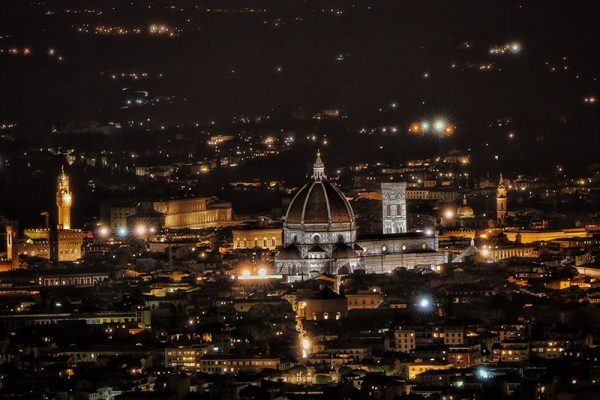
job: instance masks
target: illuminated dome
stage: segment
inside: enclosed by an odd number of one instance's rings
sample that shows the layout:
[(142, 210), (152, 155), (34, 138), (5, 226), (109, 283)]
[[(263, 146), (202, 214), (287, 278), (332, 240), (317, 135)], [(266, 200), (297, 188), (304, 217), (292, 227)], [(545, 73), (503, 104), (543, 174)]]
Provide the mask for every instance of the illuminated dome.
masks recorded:
[(324, 173), (324, 165), (319, 154), (314, 165), (314, 172), (311, 181), (305, 185), (296, 193), (289, 206), (285, 218), (285, 222), (288, 226), (293, 225), (299, 225), (305, 227), (308, 225), (325, 225), (334, 230), (336, 225), (341, 228), (346, 229), (354, 226), (355, 219), (353, 211), (349, 203), (343, 194), (335, 185), (328, 181)]
[(353, 210), (343, 194), (333, 183), (329, 182), (325, 174), (325, 167), (318, 152), (313, 168), (312, 179), (298, 191), (291, 200), (283, 222), (283, 248), (275, 258), (275, 268), (278, 273), (297, 277), (310, 276), (314, 277), (324, 273), (347, 274), (362, 267), (360, 260), (361, 247), (356, 245), (356, 225)]
[(459, 218), (474, 218), (474, 211), (471, 207), (467, 205), (467, 203), (466, 194), (463, 198), (463, 206), (459, 207), (457, 211), (457, 214)]

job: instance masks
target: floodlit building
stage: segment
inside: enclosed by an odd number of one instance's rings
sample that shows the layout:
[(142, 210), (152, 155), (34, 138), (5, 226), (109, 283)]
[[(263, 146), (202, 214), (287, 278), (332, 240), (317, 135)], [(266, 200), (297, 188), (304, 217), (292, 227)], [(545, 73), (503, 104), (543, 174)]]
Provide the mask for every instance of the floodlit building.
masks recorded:
[(73, 199), (70, 189), (70, 182), (69, 178), (65, 173), (63, 168), (57, 180), (57, 188), (56, 197), (57, 213), (58, 223), (57, 228), (67, 230), (71, 228), (71, 217), (70, 210)]
[(383, 234), (379, 234), (357, 237), (356, 219), (351, 205), (339, 188), (327, 179), (324, 164), (319, 153), (314, 164), (312, 178), (295, 195), (290, 203), (284, 220), (283, 231), (283, 247), (276, 257), (275, 266), (277, 272), (293, 278), (318, 276), (325, 273), (340, 274), (348, 274), (358, 270), (364, 270), (370, 272), (388, 272), (398, 267), (414, 268), (418, 266), (435, 270), (438, 265), (447, 262), (447, 255), (438, 251), (437, 237), (435, 233), (418, 232), (412, 233), (406, 232), (406, 217), (405, 184), (382, 184), (384, 221)]
[(383, 234), (405, 233), (407, 231), (406, 208), (406, 182), (392, 182), (390, 183), (382, 183), (381, 186), (382, 196)]
[(122, 202), (102, 207), (103, 220), (114, 231), (120, 231), (134, 233), (137, 226), (143, 226), (148, 230), (152, 227), (157, 231), (163, 228), (168, 229), (203, 229), (226, 226), (232, 223), (232, 209), (230, 203), (212, 203), (208, 197), (195, 197), (191, 198), (175, 199), (157, 201), (131, 202)]
[(258, 248), (268, 250), (274, 250), (280, 247), (283, 243), (282, 236), (282, 232), (281, 228), (258, 228), (254, 229), (237, 229), (232, 231), (233, 239), (233, 250), (257, 249)]

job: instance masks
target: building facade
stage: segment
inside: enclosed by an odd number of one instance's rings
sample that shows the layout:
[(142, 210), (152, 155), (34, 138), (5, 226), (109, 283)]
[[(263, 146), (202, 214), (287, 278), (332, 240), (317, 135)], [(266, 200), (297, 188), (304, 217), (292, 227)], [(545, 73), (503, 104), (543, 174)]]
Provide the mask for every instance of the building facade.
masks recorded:
[(155, 232), (161, 229), (205, 229), (230, 225), (232, 220), (232, 209), (230, 203), (211, 203), (210, 198), (200, 197), (176, 199), (158, 201), (146, 201), (139, 203), (133, 201), (116, 203), (103, 206), (101, 212), (104, 223), (110, 226), (111, 230), (134, 233), (137, 226), (143, 226), (147, 228), (153, 227)]
[(24, 235), (28, 239), (24, 242), (19, 244), (19, 254), (23, 254), (29, 256), (50, 259), (53, 252), (52, 246), (55, 246), (56, 261), (63, 262), (68, 262), (77, 260), (82, 258), (84, 254), (83, 249), (83, 245), (85, 234), (80, 230), (73, 229), (65, 230), (56, 230), (56, 240), (51, 240), (51, 231), (48, 229), (24, 229)]
[(152, 209), (165, 215), (164, 228), (169, 229), (200, 229), (213, 227), (232, 221), (232, 209), (230, 205), (226, 204), (219, 205), (209, 204), (209, 198), (187, 198), (182, 199), (152, 202)]
[(405, 233), (407, 230), (406, 207), (406, 182), (391, 182), (387, 183), (381, 183), (382, 199), (382, 211), (383, 221), (382, 226), (383, 230), (383, 234)]
[(57, 274), (40, 276), (39, 283), (42, 286), (73, 286), (80, 287), (93, 286), (109, 279), (111, 275), (107, 272), (82, 272), (80, 273)]
[(233, 250), (239, 250), (254, 249), (258, 248), (266, 250), (275, 250), (283, 245), (283, 239), (282, 230), (279, 228), (259, 228), (255, 229), (237, 229), (232, 231), (233, 239)]
[(212, 374), (222, 374), (229, 373), (234, 374), (240, 372), (259, 372), (266, 369), (278, 370), (280, 365), (280, 359), (275, 357), (261, 356), (255, 356), (251, 355), (247, 356), (239, 355), (207, 355), (200, 360), (201, 370), (202, 372)]

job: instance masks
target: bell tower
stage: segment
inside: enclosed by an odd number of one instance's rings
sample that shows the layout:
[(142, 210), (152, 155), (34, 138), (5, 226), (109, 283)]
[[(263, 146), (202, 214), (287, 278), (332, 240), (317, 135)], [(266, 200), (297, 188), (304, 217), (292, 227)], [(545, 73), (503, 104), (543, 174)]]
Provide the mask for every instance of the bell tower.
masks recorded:
[(69, 177), (65, 173), (63, 167), (57, 181), (57, 187), (56, 198), (58, 223), (56, 228), (67, 230), (71, 228), (71, 219), (70, 210), (72, 203), (72, 195), (70, 189), (70, 184)]
[(407, 232), (406, 198), (406, 194), (407, 182), (386, 182), (381, 183), (382, 201), (382, 226), (383, 234), (390, 234), (403, 233)]
[(18, 229), (16, 225), (7, 225), (5, 229), (6, 229), (6, 240), (7, 258), (11, 263), (11, 269), (15, 269), (19, 268), (19, 257), (18, 252), (17, 235)]
[(499, 183), (497, 189), (497, 222), (500, 226), (504, 225), (506, 221), (507, 211), (507, 190), (506, 183), (501, 173)]

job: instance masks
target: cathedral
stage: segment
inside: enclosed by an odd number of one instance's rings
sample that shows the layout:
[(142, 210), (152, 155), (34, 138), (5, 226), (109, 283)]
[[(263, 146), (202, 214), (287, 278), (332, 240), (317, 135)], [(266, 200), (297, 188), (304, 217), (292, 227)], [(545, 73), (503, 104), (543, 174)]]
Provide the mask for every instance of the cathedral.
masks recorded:
[(338, 187), (327, 179), (324, 163), (318, 153), (310, 180), (292, 198), (283, 221), (283, 247), (274, 260), (276, 272), (287, 276), (292, 279), (317, 276), (325, 273), (342, 275), (361, 270), (368, 272), (389, 272), (398, 267), (435, 269), (437, 265), (447, 262), (447, 254), (438, 252), (437, 235), (418, 232), (408, 234), (406, 222), (406, 183), (382, 183), (382, 213), (383, 225), (381, 234), (357, 237), (356, 219), (351, 205)]

